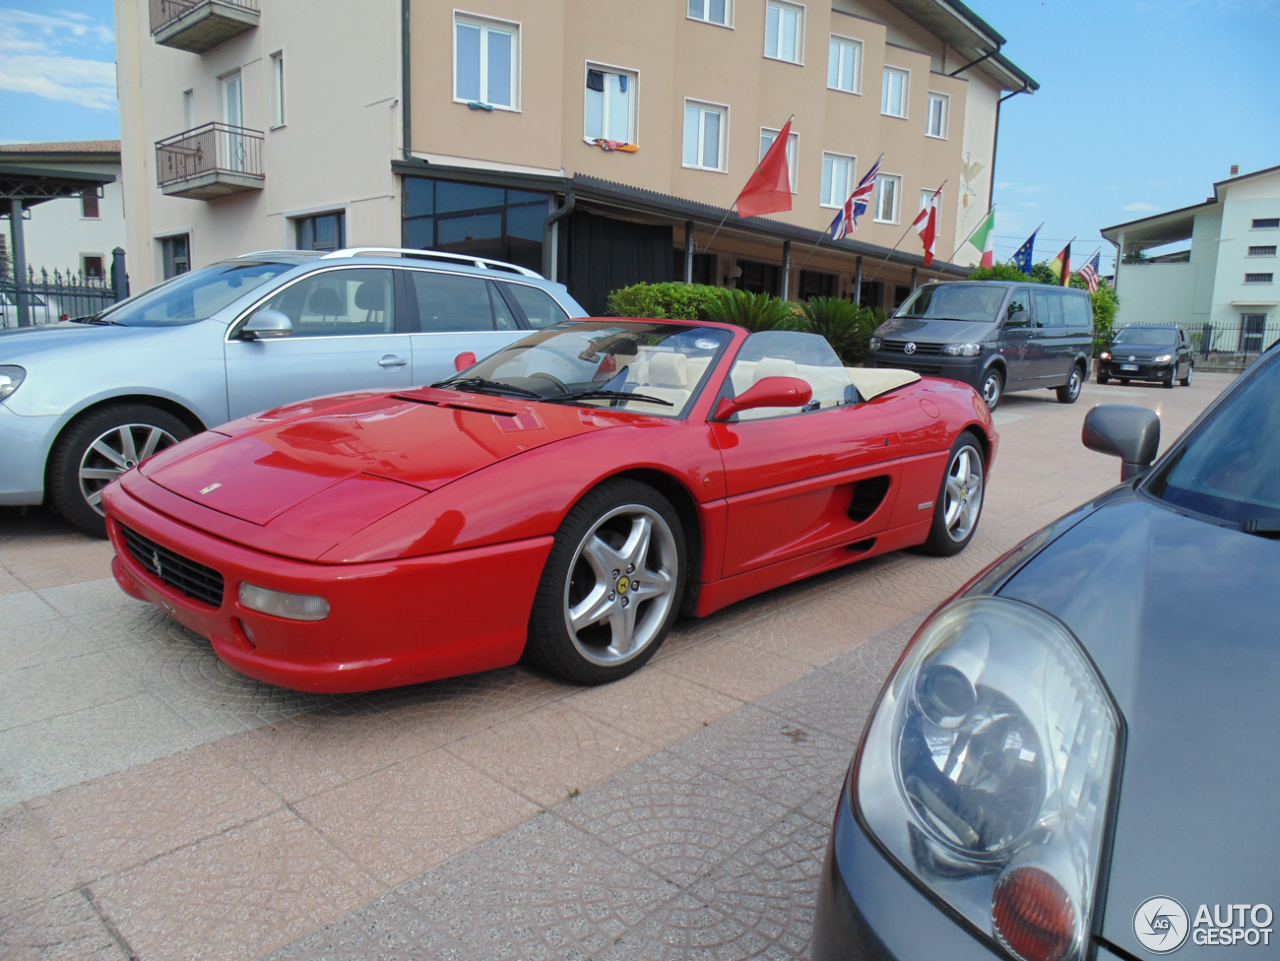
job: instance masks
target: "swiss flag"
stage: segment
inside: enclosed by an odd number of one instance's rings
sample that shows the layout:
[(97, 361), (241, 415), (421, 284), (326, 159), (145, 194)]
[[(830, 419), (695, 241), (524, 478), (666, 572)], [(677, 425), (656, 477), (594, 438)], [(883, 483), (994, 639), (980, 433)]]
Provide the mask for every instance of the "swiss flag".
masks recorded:
[(786, 149), (792, 121), (788, 120), (735, 201), (740, 218), (792, 210), (792, 198)]
[(934, 258), (934, 252), (937, 233), (937, 226), (938, 206), (941, 189), (940, 187), (929, 199), (926, 205), (917, 216), (912, 225), (920, 236), (924, 247), (924, 266), (929, 266)]

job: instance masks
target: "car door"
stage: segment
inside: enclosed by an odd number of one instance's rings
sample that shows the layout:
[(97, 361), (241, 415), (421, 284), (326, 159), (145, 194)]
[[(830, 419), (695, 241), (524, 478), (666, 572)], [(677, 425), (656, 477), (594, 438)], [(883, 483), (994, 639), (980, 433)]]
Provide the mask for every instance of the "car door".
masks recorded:
[(227, 394), (232, 419), (308, 397), (361, 389), (395, 390), (411, 387), (412, 347), (409, 332), (397, 328), (394, 272), (386, 267), (335, 267), (305, 275), (256, 306), (255, 310), (272, 309), (287, 315), (293, 326), (289, 336), (248, 341), (237, 333), (247, 317), (234, 326), (226, 342)]
[(1065, 292), (1048, 286), (1032, 290), (1035, 348), (1031, 353), (1033, 357), (1033, 376), (1045, 386), (1059, 386), (1067, 381), (1074, 355), (1068, 330), (1065, 309)]
[(1030, 290), (1026, 288), (1017, 288), (1011, 293), (999, 334), (998, 349), (1005, 362), (1008, 373), (1007, 389), (1028, 386), (1035, 378), (1034, 367), (1035, 361), (1034, 322), (1032, 314), (1032, 300)]
[(754, 334), (745, 341), (722, 390), (735, 397), (766, 376), (795, 376), (808, 381), (815, 393), (808, 409), (768, 408), (741, 412), (728, 421), (712, 420), (711, 429), (724, 463), (728, 501), (728, 521), (722, 577), (728, 577), (821, 550), (863, 540), (882, 530), (891, 512), (900, 474), (898, 432), (878, 402), (854, 403), (846, 374), (825, 340), (812, 334), (771, 331)]
[(460, 353), (473, 352), (479, 360), (526, 334), (517, 319), (516, 313), (493, 281), (479, 276), (424, 269), (405, 268), (404, 272), (406, 305), (414, 359), (412, 378), (414, 385), (434, 383), (455, 373), (455, 359)]

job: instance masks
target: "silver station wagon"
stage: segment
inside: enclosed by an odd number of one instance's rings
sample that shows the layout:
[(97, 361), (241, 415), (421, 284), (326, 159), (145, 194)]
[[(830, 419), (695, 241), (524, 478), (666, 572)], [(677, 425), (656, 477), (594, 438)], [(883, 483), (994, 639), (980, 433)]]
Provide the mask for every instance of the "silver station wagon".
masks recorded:
[(481, 358), (527, 333), (585, 313), (562, 285), (516, 265), (450, 253), (361, 247), (322, 254), (305, 251), (273, 251), (248, 254), (176, 277), (90, 318), (48, 326), (0, 332), (0, 506), (51, 503), (71, 524), (100, 537), (106, 532), (99, 502), (103, 486), (148, 456), (191, 435), (245, 415), (309, 397), (362, 389), (392, 390), (436, 382), (455, 372), (455, 359), (468, 351)]

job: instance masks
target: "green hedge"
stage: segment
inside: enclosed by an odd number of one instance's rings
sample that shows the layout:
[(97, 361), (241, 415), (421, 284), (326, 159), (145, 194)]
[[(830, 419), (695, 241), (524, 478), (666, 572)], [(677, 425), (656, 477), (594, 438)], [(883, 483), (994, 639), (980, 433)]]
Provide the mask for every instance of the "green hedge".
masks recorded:
[(608, 296), (606, 312), (609, 316), (656, 319), (709, 320), (708, 308), (711, 303), (719, 300), (722, 290), (714, 286), (670, 282), (666, 283), (641, 283), (615, 290)]

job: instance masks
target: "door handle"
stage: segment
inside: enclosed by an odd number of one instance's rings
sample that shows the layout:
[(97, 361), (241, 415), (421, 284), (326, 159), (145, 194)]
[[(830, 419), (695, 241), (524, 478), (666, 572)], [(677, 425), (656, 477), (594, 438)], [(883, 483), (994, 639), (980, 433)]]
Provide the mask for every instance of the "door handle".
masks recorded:
[(386, 368), (390, 368), (401, 367), (407, 364), (407, 360), (396, 355), (392, 354), (385, 354), (378, 362), (379, 366)]

